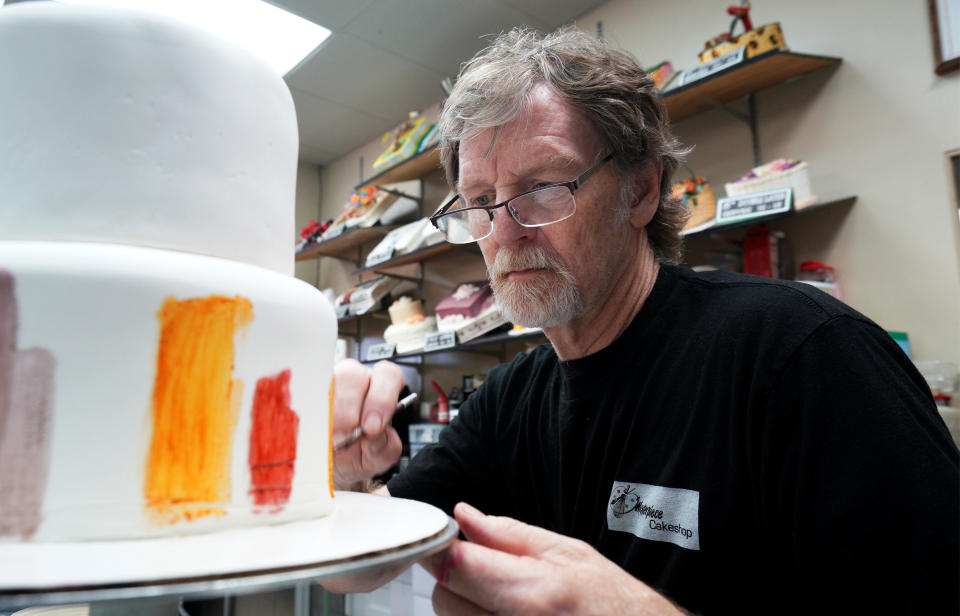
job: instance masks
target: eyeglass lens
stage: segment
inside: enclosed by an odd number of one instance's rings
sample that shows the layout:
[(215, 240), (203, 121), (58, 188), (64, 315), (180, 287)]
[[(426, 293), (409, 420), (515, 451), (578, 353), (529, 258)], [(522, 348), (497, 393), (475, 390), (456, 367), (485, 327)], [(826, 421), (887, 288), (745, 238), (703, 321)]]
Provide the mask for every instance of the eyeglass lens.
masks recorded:
[[(560, 221), (572, 215), (575, 210), (574, 196), (567, 186), (550, 186), (520, 196), (508, 201), (506, 207), (515, 220), (523, 226), (532, 227), (541, 226)], [(492, 229), (490, 211), (481, 209), (466, 209), (462, 211), (455, 210), (440, 220), (445, 222), (447, 227), (444, 231), (449, 242), (466, 243), (487, 237)], [(458, 210), (467, 207), (462, 197), (457, 203)], [(507, 215), (494, 210), (494, 216)]]

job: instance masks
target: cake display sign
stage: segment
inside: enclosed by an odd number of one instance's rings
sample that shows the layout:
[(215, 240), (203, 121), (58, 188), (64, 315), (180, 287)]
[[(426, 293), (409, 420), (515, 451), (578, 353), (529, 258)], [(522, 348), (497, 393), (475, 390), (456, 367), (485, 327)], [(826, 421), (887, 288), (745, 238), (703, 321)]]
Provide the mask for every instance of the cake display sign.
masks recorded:
[(724, 224), (790, 211), (792, 199), (792, 188), (783, 188), (743, 196), (722, 198), (718, 200), (716, 221), (718, 225)]
[(734, 66), (742, 62), (745, 56), (745, 47), (741, 47), (734, 51), (720, 56), (708, 62), (702, 64), (692, 69), (685, 71), (681, 76), (679, 85), (687, 85), (691, 83), (707, 77), (716, 73)]
[(391, 358), (395, 352), (395, 344), (391, 343), (383, 343), (379, 344), (373, 345), (367, 351), (365, 361), (374, 361)]
[(435, 351), (454, 347), (456, 344), (456, 337), (454, 331), (445, 331), (443, 332), (436, 332), (429, 334), (425, 337), (424, 348), (425, 352)]

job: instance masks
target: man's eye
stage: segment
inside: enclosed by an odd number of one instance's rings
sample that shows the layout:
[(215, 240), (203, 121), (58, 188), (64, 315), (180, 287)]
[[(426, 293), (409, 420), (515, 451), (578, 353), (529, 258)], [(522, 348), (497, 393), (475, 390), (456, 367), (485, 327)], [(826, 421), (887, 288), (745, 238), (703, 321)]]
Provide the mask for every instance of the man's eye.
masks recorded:
[(490, 199), (489, 195), (481, 195), (474, 198), (472, 202), (472, 206), (485, 206), (490, 204)]

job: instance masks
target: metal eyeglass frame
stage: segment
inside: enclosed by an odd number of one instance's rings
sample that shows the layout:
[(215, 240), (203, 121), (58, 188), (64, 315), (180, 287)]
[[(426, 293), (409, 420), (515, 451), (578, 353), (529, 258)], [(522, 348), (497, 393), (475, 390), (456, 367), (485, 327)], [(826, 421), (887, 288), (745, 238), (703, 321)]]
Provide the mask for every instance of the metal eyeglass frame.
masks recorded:
[[(437, 221), (442, 217), (471, 210), (486, 210), (490, 218), (491, 224), (493, 221), (493, 210), (505, 207), (515, 221), (520, 225), (527, 228), (532, 228), (550, 225), (570, 217), (568, 216), (548, 223), (526, 224), (520, 221), (512, 208), (506, 207), (514, 200), (536, 192), (561, 186), (568, 188), (572, 197), (578, 188), (608, 162), (614, 158), (614, 153), (610, 153), (595, 165), (576, 178), (570, 181), (553, 183), (520, 193), (498, 204), (486, 206), (478, 206), (463, 208), (450, 212), (449, 208), (461, 199), (461, 195), (456, 195), (442, 206), (428, 218), (435, 228), (440, 229)], [(492, 223), (490, 229), (486, 234), (471, 241), (477, 241), (487, 238), (493, 231)]]

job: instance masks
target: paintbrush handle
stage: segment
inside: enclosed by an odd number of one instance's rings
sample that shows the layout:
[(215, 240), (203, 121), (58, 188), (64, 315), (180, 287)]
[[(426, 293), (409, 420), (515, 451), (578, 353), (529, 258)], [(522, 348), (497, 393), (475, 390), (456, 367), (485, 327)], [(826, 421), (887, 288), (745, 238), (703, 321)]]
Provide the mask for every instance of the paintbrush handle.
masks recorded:
[[(361, 439), (365, 436), (362, 427), (356, 426), (350, 434), (334, 445), (333, 449), (335, 453), (345, 450)], [(414, 403), (418, 397), (418, 393), (413, 393), (400, 400), (395, 409), (395, 412), (405, 409)]]

